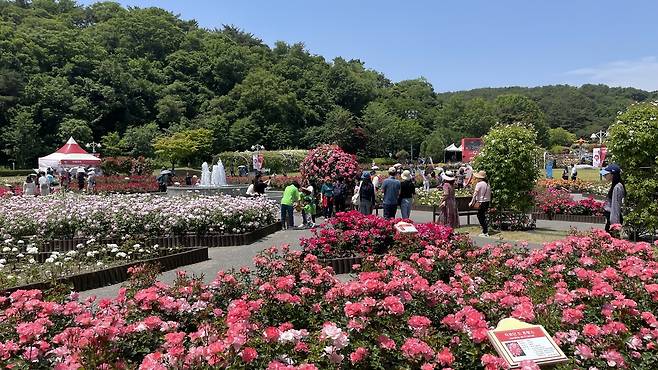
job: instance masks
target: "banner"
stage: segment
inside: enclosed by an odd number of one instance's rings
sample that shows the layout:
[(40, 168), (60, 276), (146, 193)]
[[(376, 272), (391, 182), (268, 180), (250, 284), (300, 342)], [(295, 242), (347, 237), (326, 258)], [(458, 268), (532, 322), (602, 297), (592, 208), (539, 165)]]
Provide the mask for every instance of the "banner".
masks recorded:
[(607, 153), (607, 149), (606, 147), (603, 147), (599, 148), (594, 148), (593, 150), (592, 163), (593, 167), (602, 167), (606, 157)]
[(264, 157), (262, 153), (254, 153), (252, 156), (253, 168), (258, 171), (262, 171), (264, 161)]

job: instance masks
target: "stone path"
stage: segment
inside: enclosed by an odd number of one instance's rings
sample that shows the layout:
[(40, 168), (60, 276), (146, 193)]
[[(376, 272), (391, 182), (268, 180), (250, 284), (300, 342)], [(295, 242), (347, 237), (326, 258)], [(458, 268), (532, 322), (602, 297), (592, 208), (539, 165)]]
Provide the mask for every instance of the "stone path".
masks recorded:
[[(250, 245), (242, 246), (209, 248), (209, 260), (179, 268), (198, 276), (203, 275), (206, 284), (212, 281), (218, 271), (245, 266), (253, 266), (252, 260), (258, 253), (267, 248), (289, 244), (292, 249), (299, 249), (299, 238), (312, 236), (310, 230), (286, 230), (272, 234)], [(601, 228), (602, 225), (539, 220), (536, 227), (557, 230), (568, 230), (572, 228), (583, 231), (593, 228)], [(92, 290), (81, 292), (80, 296), (84, 298), (91, 296), (104, 297), (115, 297), (122, 284), (113, 285)], [(432, 222), (432, 212), (412, 211), (411, 217), (416, 223)], [(169, 284), (176, 278), (176, 271), (172, 270), (160, 274), (159, 280)], [(476, 236), (472, 236), (473, 241), (480, 246), (501, 241), (496, 238), (484, 238)], [(540, 248), (540, 243), (528, 243), (529, 248)], [(466, 225), (467, 221), (466, 215), (460, 218), (461, 225)], [(477, 225), (476, 217), (471, 217), (471, 223)], [(297, 214), (295, 222), (298, 226), (301, 221)]]

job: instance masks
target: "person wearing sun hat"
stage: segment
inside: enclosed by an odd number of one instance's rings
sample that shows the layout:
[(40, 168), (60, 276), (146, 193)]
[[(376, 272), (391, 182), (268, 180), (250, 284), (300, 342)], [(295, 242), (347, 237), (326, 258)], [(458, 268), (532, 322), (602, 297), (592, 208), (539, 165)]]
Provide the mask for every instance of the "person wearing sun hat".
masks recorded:
[(399, 200), (401, 215), (402, 219), (409, 219), (412, 205), (413, 201), (413, 196), (416, 192), (415, 189), (415, 185), (412, 179), (411, 172), (408, 170), (404, 170), (401, 175), (401, 180), (402, 178)]
[(439, 223), (452, 227), (453, 229), (459, 227), (459, 218), (454, 184), (456, 179), (454, 173), (449, 170), (441, 174), (441, 177), (443, 181), (443, 192), (442, 199), (439, 206)]
[(491, 197), (491, 188), (486, 179), (487, 175), (485, 171), (479, 171), (472, 176), (477, 182), (474, 191), (473, 197), (469, 205), (472, 208), (477, 208), (478, 211), (477, 216), (479, 222), (482, 228), (482, 233), (478, 236), (484, 237), (488, 237), (488, 221), (486, 217), (490, 205)]
[(625, 196), (625, 187), (621, 177), (621, 168), (615, 164), (611, 164), (600, 171), (601, 176), (611, 183), (604, 206), (604, 214), (606, 218), (605, 231), (610, 233), (611, 225), (621, 225), (623, 222), (622, 207)]

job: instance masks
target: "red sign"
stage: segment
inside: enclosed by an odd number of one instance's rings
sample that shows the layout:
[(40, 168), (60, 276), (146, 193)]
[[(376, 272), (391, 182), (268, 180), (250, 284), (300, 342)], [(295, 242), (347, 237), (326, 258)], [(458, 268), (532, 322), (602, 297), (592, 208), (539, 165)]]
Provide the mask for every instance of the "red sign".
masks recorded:
[(479, 153), (483, 144), (482, 139), (480, 138), (463, 138), (461, 142), (462, 152), (462, 162), (471, 162)]

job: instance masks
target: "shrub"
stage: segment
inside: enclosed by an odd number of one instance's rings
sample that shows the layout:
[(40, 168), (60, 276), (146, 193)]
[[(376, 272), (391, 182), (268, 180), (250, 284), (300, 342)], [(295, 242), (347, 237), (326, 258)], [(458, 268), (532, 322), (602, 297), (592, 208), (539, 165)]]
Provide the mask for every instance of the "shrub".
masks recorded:
[(322, 183), (323, 179), (327, 177), (334, 179), (341, 177), (349, 179), (353, 179), (360, 174), (361, 171), (357, 160), (355, 156), (345, 152), (339, 147), (335, 145), (327, 145), (325, 144), (311, 150), (300, 165), (300, 171), (303, 179), (316, 186)]
[(622, 175), (624, 179), (627, 192), (625, 201), (627, 214), (624, 221), (626, 226), (637, 233), (654, 232), (658, 229), (658, 179), (656, 175), (658, 168), (658, 118), (658, 102), (634, 104), (625, 112), (620, 114), (617, 118), (617, 122), (610, 127), (607, 145), (614, 161), (622, 168)]
[[(276, 151), (264, 151), (260, 153), (263, 155), (264, 162), (263, 167), (269, 169), (271, 174), (275, 174), (290, 173), (298, 171), (300, 164), (308, 153), (308, 150), (280, 150)], [(229, 173), (231, 164), (234, 164), (237, 175), (237, 167), (241, 165), (248, 165), (251, 169), (252, 165), (252, 152), (223, 152), (213, 157), (213, 163), (217, 163), (218, 159), (221, 159), (228, 173)]]
[(485, 170), (492, 190), (492, 201), (494, 206), (502, 211), (524, 212), (532, 208), (532, 191), (539, 176), (539, 147), (535, 144), (536, 134), (533, 130), (519, 124), (499, 126), (493, 129), (483, 138), (484, 144), (480, 153), (475, 160), (475, 167), (479, 170)]

